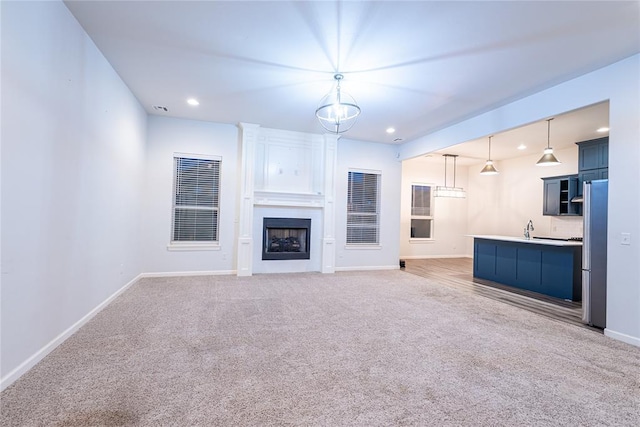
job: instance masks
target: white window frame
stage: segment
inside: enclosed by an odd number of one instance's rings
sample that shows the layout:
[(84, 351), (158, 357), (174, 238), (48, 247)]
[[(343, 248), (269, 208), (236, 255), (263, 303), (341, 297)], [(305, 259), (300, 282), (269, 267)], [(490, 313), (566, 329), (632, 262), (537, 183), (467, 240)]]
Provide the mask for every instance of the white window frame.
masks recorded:
[[(220, 198), (222, 167), (222, 157), (218, 156), (207, 155), (188, 153), (173, 153), (172, 172), (173, 176), (172, 197), (170, 239), (167, 249), (171, 251), (220, 250)], [(197, 161), (213, 161), (218, 162), (217, 188), (213, 188), (217, 193), (217, 206), (214, 202), (211, 206), (203, 206), (177, 205), (176, 201), (178, 177), (178, 163), (179, 159), (193, 159)], [(175, 217), (177, 209), (210, 210), (217, 212), (217, 221), (214, 232), (214, 240), (175, 240)]]
[[(435, 222), (434, 217), (434, 194), (435, 186), (434, 184), (418, 182), (411, 183), (410, 196), (410, 210), (409, 233), (409, 240), (412, 242), (430, 242), (434, 240), (434, 226)], [(414, 187), (430, 187), (429, 215), (417, 214), (413, 211), (423, 206), (414, 206)], [(413, 219), (420, 220), (430, 220), (430, 237), (411, 237), (411, 223)]]
[[(382, 175), (380, 171), (356, 169), (349, 169), (347, 177), (347, 202), (346, 213), (347, 215), (345, 240), (347, 249), (380, 249), (380, 224)], [(351, 178), (353, 174), (358, 174), (375, 175), (377, 188), (375, 192), (374, 209), (373, 213), (370, 209), (357, 209), (351, 202), (353, 187)], [(349, 241), (349, 230), (354, 228), (370, 228), (374, 230), (375, 241)], [(368, 220), (366, 224), (359, 224), (354, 220), (358, 217), (371, 217), (373, 220)]]

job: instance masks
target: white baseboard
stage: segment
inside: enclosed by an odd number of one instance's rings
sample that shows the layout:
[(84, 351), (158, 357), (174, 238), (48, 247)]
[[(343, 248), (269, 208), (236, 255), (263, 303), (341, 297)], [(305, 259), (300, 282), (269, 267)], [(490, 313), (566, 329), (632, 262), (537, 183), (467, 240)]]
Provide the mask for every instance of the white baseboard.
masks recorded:
[(142, 275), (138, 275), (102, 302), (74, 324), (60, 334), (34, 354), (2, 378), (0, 380), (0, 391), (4, 390), (13, 383), (50, 353), (95, 316), (98, 313), (132, 285), (142, 277)]
[(400, 256), (400, 259), (440, 259), (461, 258), (471, 258), (473, 257), (467, 254), (462, 255), (458, 254), (459, 255), (422, 255), (404, 256)]
[(399, 263), (398, 265), (384, 266), (364, 266), (342, 267), (336, 267), (335, 270), (336, 272), (355, 271), (359, 271), (382, 270), (395, 270), (399, 269)]
[(632, 336), (611, 330), (612, 329), (605, 328), (604, 335), (609, 337), (635, 346), (640, 347), (640, 338)]
[(238, 270), (219, 270), (217, 271), (197, 271), (175, 272), (159, 272), (145, 273), (141, 273), (139, 277), (142, 278), (173, 277), (190, 276), (198, 276), (221, 275), (236, 275)]

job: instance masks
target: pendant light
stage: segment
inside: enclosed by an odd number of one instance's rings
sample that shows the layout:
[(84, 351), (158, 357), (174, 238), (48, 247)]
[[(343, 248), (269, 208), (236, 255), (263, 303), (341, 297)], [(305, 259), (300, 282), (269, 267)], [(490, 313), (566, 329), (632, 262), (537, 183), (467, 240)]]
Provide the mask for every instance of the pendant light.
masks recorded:
[(495, 175), (499, 173), (497, 169), (495, 168), (491, 159), (491, 140), (492, 136), (489, 136), (489, 152), (488, 159), (484, 167), (479, 174), (484, 175)]
[(548, 125), (548, 143), (543, 155), (537, 163), (536, 166), (552, 166), (556, 165), (561, 164), (553, 154), (553, 150), (550, 146), (550, 123), (553, 118), (547, 119)]
[(315, 113), (324, 129), (337, 134), (345, 132), (351, 128), (355, 123), (361, 111), (354, 98), (341, 90), (340, 83), (344, 76), (341, 74), (335, 74), (334, 78), (337, 82), (336, 88), (323, 97)]
[[(445, 173), (444, 186), (435, 186), (434, 196), (437, 197), (462, 198), (466, 198), (466, 193), (463, 188), (455, 187), (456, 167), (456, 161), (457, 155), (443, 154), (443, 156), (445, 159)], [(447, 186), (447, 162), (449, 158), (453, 158), (454, 171), (453, 178), (453, 187)]]

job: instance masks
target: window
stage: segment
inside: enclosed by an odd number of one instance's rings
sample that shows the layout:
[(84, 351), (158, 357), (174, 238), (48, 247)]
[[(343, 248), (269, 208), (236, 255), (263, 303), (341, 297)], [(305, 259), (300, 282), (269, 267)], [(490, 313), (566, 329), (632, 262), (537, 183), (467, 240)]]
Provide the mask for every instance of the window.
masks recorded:
[(411, 203), (411, 221), (410, 238), (427, 239), (432, 239), (433, 223), (432, 200), (432, 187), (428, 185), (424, 185), (412, 184)]
[(219, 214), (220, 160), (215, 158), (193, 157), (176, 157), (174, 159), (174, 168), (175, 172), (172, 235), (172, 242), (192, 242), (211, 243), (218, 242)]
[(380, 175), (375, 173), (354, 172), (350, 171), (348, 175), (347, 229), (347, 244), (379, 244), (379, 195)]

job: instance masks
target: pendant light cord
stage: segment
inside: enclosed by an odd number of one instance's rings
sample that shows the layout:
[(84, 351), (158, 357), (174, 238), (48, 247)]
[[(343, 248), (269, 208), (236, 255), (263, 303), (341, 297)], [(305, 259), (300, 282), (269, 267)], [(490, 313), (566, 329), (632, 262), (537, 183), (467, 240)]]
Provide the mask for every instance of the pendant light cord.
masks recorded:
[(456, 163), (457, 157), (454, 157), (454, 170), (453, 185), (454, 189), (456, 186)]
[(494, 136), (489, 136), (489, 149), (488, 160), (491, 161), (491, 138)]

